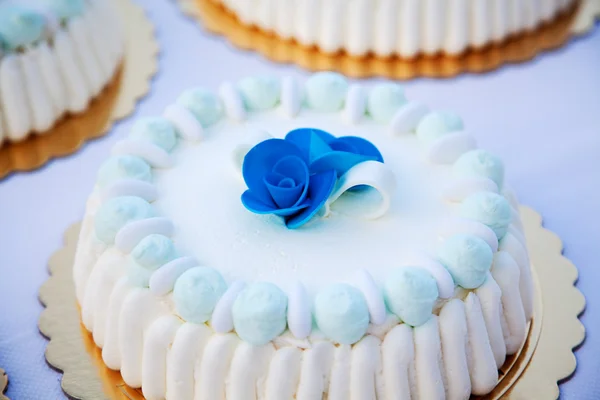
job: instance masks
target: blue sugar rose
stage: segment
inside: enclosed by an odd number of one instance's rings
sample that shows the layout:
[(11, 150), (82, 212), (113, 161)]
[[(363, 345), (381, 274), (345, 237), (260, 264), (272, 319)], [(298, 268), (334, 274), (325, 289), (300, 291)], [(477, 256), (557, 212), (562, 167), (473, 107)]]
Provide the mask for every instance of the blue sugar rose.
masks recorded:
[(326, 132), (317, 129), (303, 128), (289, 132), (284, 139), (269, 139), (260, 143), (251, 149), (245, 156), (242, 168), (243, 177), (248, 188), (242, 195), (242, 202), (247, 209), (258, 214), (273, 214), (283, 217), (288, 228), (298, 228), (310, 220), (325, 204), (335, 187), (337, 179), (354, 166), (365, 161), (374, 161), (383, 162), (383, 158), (377, 148), (367, 140), (357, 137), (335, 137)]

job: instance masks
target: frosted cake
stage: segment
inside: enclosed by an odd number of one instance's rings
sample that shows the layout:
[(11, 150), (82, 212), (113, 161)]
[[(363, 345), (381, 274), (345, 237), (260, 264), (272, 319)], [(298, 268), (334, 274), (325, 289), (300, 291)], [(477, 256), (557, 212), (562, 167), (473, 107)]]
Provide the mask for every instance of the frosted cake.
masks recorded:
[(574, 4), (576, 0), (353, 0), (287, 0), (215, 0), (236, 15), (241, 22), (275, 34), (284, 39), (293, 39), (305, 46), (316, 46), (325, 53), (335, 53), (342, 50), (353, 56), (362, 56), (372, 53), (382, 57), (397, 55), (406, 58), (411, 58), (421, 54), (433, 55), (439, 53), (457, 55), (471, 48), (480, 48), (493, 43), (501, 42), (514, 35), (533, 30), (543, 23), (551, 20)]
[(120, 371), (126, 384), (142, 390), (146, 399), (316, 399), (340, 400), (393, 399), (463, 399), (488, 393), (498, 384), (498, 368), (524, 344), (533, 306), (532, 277), (516, 197), (504, 182), (504, 166), (498, 157), (479, 148), (459, 116), (449, 111), (436, 111), (408, 98), (397, 84), (385, 83), (367, 89), (333, 73), (318, 73), (302, 82), (289, 78), (256, 77), (222, 85), (217, 94), (201, 88), (188, 89), (161, 116), (144, 118), (135, 123), (130, 136), (115, 145), (112, 156), (101, 166), (94, 189), (88, 201), (76, 253), (73, 275), (82, 317), (109, 368)]
[(123, 50), (123, 40), (118, 17), (110, 0), (0, 0), (0, 143), (23, 140), (32, 133), (42, 134), (47, 131), (68, 113), (78, 113), (84, 111), (92, 100), (115, 75), (122, 58)]

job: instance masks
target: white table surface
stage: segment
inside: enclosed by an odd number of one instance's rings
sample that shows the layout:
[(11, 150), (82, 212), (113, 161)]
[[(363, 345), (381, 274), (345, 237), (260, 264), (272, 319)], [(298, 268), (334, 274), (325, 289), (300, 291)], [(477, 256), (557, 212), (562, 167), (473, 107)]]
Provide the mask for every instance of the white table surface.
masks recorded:
[[(575, 376), (561, 385), (562, 399), (600, 399), (600, 324), (600, 262), (597, 257), (600, 250), (600, 31), (598, 24), (594, 32), (562, 49), (543, 56), (528, 64), (506, 67), (488, 75), (469, 75), (449, 80), (420, 79), (405, 84), (409, 97), (422, 100), (435, 108), (451, 109), (460, 113), (482, 147), (499, 154), (506, 161), (508, 180), (519, 195), (521, 202), (534, 208), (543, 215), (546, 226), (563, 238), (566, 256), (579, 268), (580, 276), (578, 286), (588, 299), (587, 310), (581, 318), (587, 329), (587, 340), (577, 352), (578, 366)], [(64, 398), (59, 384), (61, 376), (45, 363), (44, 352), (47, 342), (38, 332), (37, 323), (42, 308), (37, 297), (39, 287), (48, 277), (46, 266), (49, 256), (61, 246), (62, 235), (66, 228), (81, 219), (86, 198), (92, 187), (98, 167), (107, 156), (113, 143), (128, 133), (133, 117), (118, 124), (110, 135), (87, 144), (75, 155), (52, 162), (42, 169), (28, 174), (16, 174), (0, 182), (0, 366), (7, 370), (10, 380), (8, 395), (15, 400)], [(235, 50), (221, 38), (210, 36), (184, 17), (172, 2), (161, 0), (137, 0), (146, 10), (156, 25), (161, 48), (160, 71), (154, 82), (151, 92), (140, 104), (135, 116), (158, 114), (185, 88), (199, 84), (215, 90), (221, 81), (259, 73), (306, 75), (304, 70), (272, 63), (255, 54)]]

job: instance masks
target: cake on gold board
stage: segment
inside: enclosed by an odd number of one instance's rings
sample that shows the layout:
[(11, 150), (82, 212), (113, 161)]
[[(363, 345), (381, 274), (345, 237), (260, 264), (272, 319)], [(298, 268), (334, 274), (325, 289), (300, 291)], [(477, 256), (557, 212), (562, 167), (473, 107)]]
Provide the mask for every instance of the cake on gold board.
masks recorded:
[(108, 368), (119, 371), (127, 387), (140, 388), (146, 399), (406, 399), (463, 399), (492, 392), (505, 374), (504, 363), (521, 350), (531, 334), (536, 303), (535, 284), (516, 196), (504, 181), (504, 166), (497, 157), (479, 147), (459, 116), (449, 111), (433, 111), (419, 101), (407, 100), (401, 87), (388, 82), (367, 90), (334, 73), (320, 73), (300, 82), (291, 78), (256, 77), (221, 85), (218, 94), (197, 87), (188, 90), (159, 117), (142, 118), (134, 125), (130, 136), (114, 145), (113, 154), (100, 168), (96, 186), (88, 201), (73, 262), (73, 279), (82, 319)]
[[(93, 0), (67, 2), (39, 0), (36, 12), (32, 11), (33, 0), (23, 3), (7, 2), (0, 1), (0, 6), (12, 10), (19, 10), (29, 19), (38, 20), (36, 16), (44, 10), (40, 5), (58, 5), (74, 7), (84, 6), (85, 14), (67, 19), (60, 19), (55, 31), (44, 31), (48, 41), (37, 41), (29, 46), (21, 47), (0, 57), (0, 65), (6, 66), (10, 83), (7, 87), (0, 80), (0, 98), (3, 92), (8, 96), (5, 103), (0, 102), (0, 117), (4, 122), (0, 129), (6, 135), (0, 147), (0, 179), (15, 171), (29, 171), (40, 167), (53, 158), (72, 154), (87, 141), (105, 135), (116, 120), (123, 118), (133, 111), (137, 101), (150, 90), (150, 81), (157, 70), (158, 45), (154, 36), (154, 28), (142, 9), (129, 0), (117, 1), (111, 8), (112, 0), (105, 1)], [(101, 25), (98, 29), (106, 29), (114, 26), (110, 35), (100, 35), (100, 42), (108, 46), (112, 35), (116, 34), (120, 21), (127, 21), (119, 35), (122, 56), (111, 58), (115, 68), (112, 74), (103, 85), (103, 89), (96, 97), (87, 99), (84, 111), (76, 113), (69, 111), (58, 113), (58, 106), (70, 102), (71, 91), (66, 85), (58, 103), (46, 96), (52, 83), (60, 85), (52, 88), (60, 90), (61, 86), (72, 74), (59, 68), (64, 50), (57, 50), (58, 41), (49, 36), (51, 32), (63, 38), (61, 43), (76, 36), (78, 45), (89, 44), (88, 50), (99, 50), (89, 42), (81, 42), (87, 37), (80, 34), (82, 22), (86, 22), (85, 28), (90, 34), (96, 25)], [(14, 123), (20, 126), (28, 126), (34, 122), (33, 116), (43, 114), (52, 110), (57, 111), (49, 129), (30, 132), (16, 142), (10, 139), (9, 128)], [(93, 72), (78, 61), (84, 58), (74, 51), (80, 48), (72, 41), (73, 62), (68, 65), (71, 70), (79, 68), (88, 75)], [(26, 104), (17, 105), (13, 100), (26, 101), (35, 94), (35, 110)], [(79, 94), (86, 92), (89, 88), (87, 79), (75, 88)], [(41, 63), (41, 54), (48, 55), (48, 50), (56, 63)], [(11, 96), (17, 85), (26, 84), (27, 91), (19, 90), (20, 97)], [(56, 70), (58, 80), (45, 80), (49, 70)], [(98, 11), (107, 7), (112, 16), (101, 19), (102, 14)], [(14, 113), (8, 118), (3, 108), (6, 104)], [(16, 69), (7, 68), (10, 64), (20, 66)], [(44, 79), (32, 73), (38, 71)], [(69, 81), (69, 85), (76, 85), (75, 81)], [(100, 55), (100, 50), (91, 55)], [(34, 61), (27, 65), (26, 60)], [(60, 45), (67, 49), (69, 45)]]
[(32, 133), (41, 134), (48, 131), (67, 113), (80, 113), (86, 110), (90, 103), (115, 76), (123, 56), (124, 42), (119, 18), (111, 0), (72, 0), (68, 1), (50, 0), (0, 0), (0, 143), (22, 141)]
[[(244, 7), (245, 2), (224, 0), (177, 0), (184, 12), (198, 21), (203, 29), (225, 37), (233, 44), (241, 49), (255, 51), (276, 62), (293, 63), (313, 71), (323, 71), (334, 70), (353, 77), (364, 77), (381, 76), (396, 79), (409, 79), (421, 77), (449, 78), (465, 72), (478, 73), (488, 72), (507, 64), (529, 61), (541, 53), (564, 45), (575, 36), (584, 34), (590, 30), (600, 10), (598, 0), (554, 1), (453, 1), (437, 2), (392, 0), (369, 2), (369, 6), (397, 9), (398, 13), (385, 18), (397, 21), (406, 17), (405, 12), (411, 11), (419, 15), (409, 24), (397, 25), (397, 36), (386, 37), (387, 46), (401, 47), (411, 42), (409, 53), (416, 52), (413, 56), (371, 50), (359, 56), (341, 47), (338, 52), (328, 51), (317, 43), (322, 36), (330, 34), (329, 26), (309, 31), (292, 21), (284, 28), (289, 32), (309, 32), (299, 35), (305, 39), (280, 34), (243, 20), (241, 14), (249, 12), (267, 21), (274, 21), (289, 8), (295, 10), (300, 19), (305, 14), (304, 9), (320, 2), (288, 2), (265, 0), (262, 8)], [(464, 50), (457, 52), (446, 50), (434, 52), (428, 51), (430, 39), (441, 36), (440, 30), (450, 30), (447, 38), (463, 37)], [(325, 6), (315, 8), (315, 24), (319, 25), (323, 18), (318, 18), (321, 12), (336, 7), (350, 13), (359, 3), (366, 7), (361, 0), (349, 2), (331, 1)], [(466, 13), (473, 17), (469, 21), (480, 28), (467, 31), (459, 29), (458, 34), (452, 33), (451, 25), (443, 22)], [(344, 41), (359, 38), (365, 39), (363, 46), (374, 38), (383, 37), (374, 35), (358, 36), (344, 28), (335, 30), (337, 36), (344, 34)], [(493, 31), (504, 31), (498, 27), (501, 21), (512, 26), (522, 26), (517, 32), (501, 35), (502, 39), (493, 39)], [(466, 34), (482, 34), (489, 39), (485, 45), (467, 45)], [(453, 10), (440, 25), (427, 22), (441, 17), (427, 18), (435, 15), (436, 8)], [(415, 34), (406, 36), (407, 31), (419, 25), (426, 31), (436, 31), (436, 35)], [(385, 23), (371, 28), (377, 31), (385, 30)], [(433, 40), (434, 44), (443, 45), (449, 40)], [(242, 10), (238, 13), (228, 3), (233, 3)], [(314, 38), (315, 43), (308, 45), (305, 38)], [(273, 5), (270, 13), (266, 7), (266, 2)], [(551, 10), (555, 10), (550, 19), (547, 13)], [(338, 37), (336, 49), (342, 45)], [(371, 10), (364, 15), (376, 15)], [(355, 11), (351, 12), (354, 17), (359, 18)], [(524, 14), (514, 12), (520, 9)], [(529, 21), (524, 27), (525, 18)]]

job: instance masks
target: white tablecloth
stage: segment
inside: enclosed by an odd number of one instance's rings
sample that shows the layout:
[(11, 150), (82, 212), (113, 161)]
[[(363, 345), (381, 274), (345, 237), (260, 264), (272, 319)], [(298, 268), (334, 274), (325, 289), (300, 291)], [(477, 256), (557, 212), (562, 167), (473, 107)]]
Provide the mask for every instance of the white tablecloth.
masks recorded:
[[(506, 161), (508, 180), (519, 195), (521, 202), (534, 208), (543, 215), (547, 227), (558, 234), (565, 242), (565, 254), (580, 270), (579, 287), (587, 297), (588, 308), (582, 319), (587, 329), (587, 340), (577, 353), (578, 367), (575, 376), (561, 385), (562, 399), (600, 399), (600, 306), (600, 187), (600, 28), (592, 34), (577, 40), (564, 49), (547, 54), (527, 64), (505, 67), (494, 73), (483, 75), (469, 75), (442, 81), (422, 79), (405, 83), (409, 97), (421, 100), (435, 108), (455, 110), (461, 114), (482, 147), (499, 154)], [(6, 369), (10, 377), (9, 396), (17, 400), (62, 398), (60, 375), (47, 365), (44, 358), (46, 341), (38, 332), (37, 321), (42, 308), (37, 299), (38, 288), (47, 278), (46, 264), (50, 255), (60, 247), (63, 233), (68, 226), (81, 218), (86, 198), (92, 187), (98, 167), (107, 156), (113, 143), (127, 134), (134, 117), (116, 125), (111, 135), (87, 144), (76, 155), (52, 162), (41, 170), (26, 174), (16, 174), (0, 182), (0, 366)], [(251, 74), (302, 75), (307, 73), (295, 67), (274, 64), (255, 54), (235, 50), (221, 38), (208, 35), (180, 13), (173, 3), (162, 0), (136, 0), (145, 8), (156, 25), (161, 47), (160, 71), (149, 94), (141, 103), (135, 116), (158, 114), (190, 85), (202, 85), (214, 90), (222, 80), (234, 80)]]

